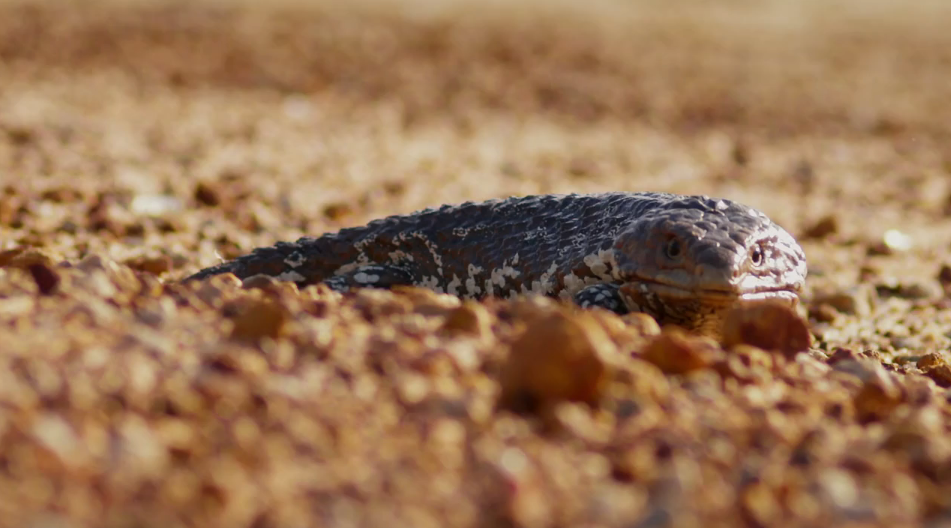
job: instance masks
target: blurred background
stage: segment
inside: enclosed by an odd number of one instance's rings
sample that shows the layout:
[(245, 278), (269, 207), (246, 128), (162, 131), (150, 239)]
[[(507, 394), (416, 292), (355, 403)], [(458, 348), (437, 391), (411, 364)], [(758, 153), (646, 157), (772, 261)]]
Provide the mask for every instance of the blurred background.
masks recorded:
[[(883, 371), (856, 367), (858, 356), (894, 370), (925, 368), (940, 388), (951, 384), (951, 367), (934, 355), (951, 347), (951, 30), (951, 3), (944, 0), (663, 0), (351, 0), (193, 0), (0, 0), (0, 526), (238, 526), (397, 525), (576, 526), (712, 526), (705, 517), (764, 527), (801, 514), (804, 524), (940, 519), (951, 513), (947, 397), (912, 381), (900, 389)], [(232, 341), (222, 298), (241, 290), (189, 295), (169, 284), (199, 269), (263, 246), (435, 205), (519, 194), (659, 190), (733, 198), (763, 210), (800, 239), (810, 260), (806, 302), (816, 343), (813, 365), (720, 386), (720, 370), (700, 368), (696, 383), (653, 370), (632, 371), (617, 410), (618, 436), (638, 430), (638, 439), (611, 451), (597, 436), (614, 434), (614, 415), (574, 413), (561, 441), (538, 436), (527, 421), (491, 413), (498, 380), (477, 371), (503, 349), (504, 335), (487, 334), (479, 347), (431, 333), (407, 346), (395, 340), (392, 320), (368, 325), (351, 306), (306, 310), (294, 295), (282, 298), (296, 335), (258, 347)], [(452, 345), (472, 371), (418, 372), (423, 351), (439, 358)], [(828, 374), (827, 356), (846, 360), (850, 372)], [(390, 364), (373, 355), (377, 345), (398, 358)]]

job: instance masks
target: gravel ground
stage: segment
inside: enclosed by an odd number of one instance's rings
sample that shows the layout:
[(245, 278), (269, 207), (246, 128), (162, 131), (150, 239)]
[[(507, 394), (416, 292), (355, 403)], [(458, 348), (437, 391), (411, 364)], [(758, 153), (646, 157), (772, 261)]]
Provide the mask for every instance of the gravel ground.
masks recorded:
[[(945, 526), (951, 523), (951, 134), (951, 7), (945, 2), (716, 2), (474, 2), (470, 1), (240, 2), (3, 0), (0, 11), (0, 526), (99, 527), (510, 526), (514, 527)], [(802, 240), (811, 271), (801, 311), (752, 309), (735, 317), (721, 342), (660, 329), (649, 316), (585, 312), (539, 300), (468, 302), (412, 289), (341, 294), (280, 283), (245, 287), (228, 275), (185, 286), (176, 279), (250, 249), (442, 203), (521, 194), (654, 189), (730, 197), (762, 209)]]

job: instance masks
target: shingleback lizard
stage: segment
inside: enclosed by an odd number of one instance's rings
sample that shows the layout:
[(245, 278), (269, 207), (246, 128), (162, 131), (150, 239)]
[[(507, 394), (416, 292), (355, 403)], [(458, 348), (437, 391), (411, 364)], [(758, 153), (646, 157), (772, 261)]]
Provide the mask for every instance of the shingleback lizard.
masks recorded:
[(772, 298), (796, 304), (806, 276), (805, 254), (791, 235), (761, 212), (731, 200), (650, 192), (612, 192), (595, 194), (541, 195), (448, 205), (375, 220), (366, 225), (258, 249), (249, 254), (197, 272), (186, 280), (230, 272), (242, 280), (260, 273), (303, 286), (320, 282), (339, 292), (354, 287), (420, 286), (470, 299), (535, 294), (573, 300), (582, 307), (599, 306), (618, 313), (637, 311), (649, 313), (661, 324), (673, 324), (702, 333), (716, 333), (729, 306), (738, 301)]

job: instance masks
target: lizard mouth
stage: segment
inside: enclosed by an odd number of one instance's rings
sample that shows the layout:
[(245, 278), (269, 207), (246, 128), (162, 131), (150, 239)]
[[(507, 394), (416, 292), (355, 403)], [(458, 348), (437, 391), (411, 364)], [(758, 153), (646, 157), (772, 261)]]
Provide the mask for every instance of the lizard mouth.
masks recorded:
[(768, 290), (743, 293), (738, 296), (738, 299), (744, 301), (771, 300), (785, 300), (793, 303), (798, 302), (799, 296), (793, 291), (786, 289), (777, 289), (775, 290)]
[(771, 300), (785, 301), (794, 304), (798, 303), (799, 297), (795, 291), (785, 288), (765, 288), (748, 291), (739, 291), (708, 288), (689, 288), (643, 279), (638, 279), (626, 282), (625, 286), (640, 292), (652, 294), (664, 299), (675, 300), (699, 300), (706, 304), (729, 305), (739, 301), (746, 302), (750, 301)]

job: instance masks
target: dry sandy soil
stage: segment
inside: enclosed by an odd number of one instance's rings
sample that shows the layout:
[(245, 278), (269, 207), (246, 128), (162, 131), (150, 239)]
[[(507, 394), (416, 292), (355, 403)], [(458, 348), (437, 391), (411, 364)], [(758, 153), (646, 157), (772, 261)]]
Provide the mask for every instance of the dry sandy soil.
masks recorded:
[[(558, 526), (943, 526), (951, 522), (951, 297), (951, 45), (948, 2), (615, 1), (565, 2), (390, 1), (332, 2), (35, 2), (0, 3), (0, 525), (49, 527)], [(762, 209), (802, 240), (811, 273), (800, 314), (778, 313), (771, 341), (721, 343), (661, 330), (643, 315), (623, 318), (530, 301), (470, 303), (418, 291), (335, 293), (274, 284), (247, 288), (226, 276), (186, 286), (175, 282), (191, 272), (258, 247), (438, 204), (520, 194), (602, 190), (663, 190), (730, 197)], [(808, 348), (792, 342), (806, 324), (813, 343)]]

